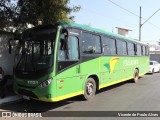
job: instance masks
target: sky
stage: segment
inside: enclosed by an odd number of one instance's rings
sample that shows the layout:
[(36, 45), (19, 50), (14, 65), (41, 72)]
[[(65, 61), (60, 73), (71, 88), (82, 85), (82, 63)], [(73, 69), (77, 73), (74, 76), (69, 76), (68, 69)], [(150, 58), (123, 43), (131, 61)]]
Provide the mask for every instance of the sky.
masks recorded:
[[(90, 25), (91, 27), (98, 28), (111, 32), (117, 33), (117, 29), (114, 27), (119, 27), (128, 29), (133, 30), (129, 32), (129, 37), (136, 38), (134, 39), (139, 39), (139, 21), (140, 7), (141, 5), (142, 13), (142, 23), (144, 23), (142, 26), (141, 31), (142, 29), (141, 41), (151, 44), (160, 41), (160, 9), (155, 15), (153, 15), (160, 7), (160, 0), (70, 0), (70, 6), (76, 5), (80, 5), (81, 6), (81, 10), (80, 11), (75, 13), (70, 14), (75, 16), (75, 22), (81, 24)], [(150, 19), (145, 24), (144, 22), (150, 17), (152, 18)], [(120, 7), (116, 6), (119, 5)]]

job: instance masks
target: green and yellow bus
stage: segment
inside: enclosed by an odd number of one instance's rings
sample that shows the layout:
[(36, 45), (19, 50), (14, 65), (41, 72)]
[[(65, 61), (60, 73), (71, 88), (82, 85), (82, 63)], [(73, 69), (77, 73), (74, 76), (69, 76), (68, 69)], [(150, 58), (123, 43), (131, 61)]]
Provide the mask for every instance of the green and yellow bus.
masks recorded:
[(58, 101), (69, 98), (75, 96), (81, 95), (87, 100), (92, 99), (95, 95), (97, 90), (115, 84), (131, 79), (135, 82), (137, 82), (139, 77), (143, 75), (148, 72), (149, 66), (149, 59), (148, 46), (136, 40), (126, 37), (86, 26), (73, 23), (59, 22), (61, 23), (56, 23), (34, 27), (27, 30), (22, 33), (21, 39), (17, 48), (17, 52), (15, 58), (14, 79), (14, 91), (18, 94), (32, 98), (38, 100), (52, 102)]

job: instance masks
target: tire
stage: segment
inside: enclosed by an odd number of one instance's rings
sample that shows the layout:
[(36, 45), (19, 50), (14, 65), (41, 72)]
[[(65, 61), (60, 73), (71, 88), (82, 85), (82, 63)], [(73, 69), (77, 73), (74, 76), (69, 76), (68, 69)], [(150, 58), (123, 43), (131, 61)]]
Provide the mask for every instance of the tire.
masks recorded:
[(152, 73), (150, 74), (154, 74), (154, 69), (152, 69)]
[(136, 83), (138, 82), (139, 77), (139, 73), (138, 69), (135, 69), (134, 71), (133, 78), (133, 82)]
[(85, 84), (84, 89), (84, 95), (83, 96), (85, 100), (90, 100), (91, 99), (95, 96), (96, 90), (96, 84), (94, 79), (92, 78), (88, 78)]

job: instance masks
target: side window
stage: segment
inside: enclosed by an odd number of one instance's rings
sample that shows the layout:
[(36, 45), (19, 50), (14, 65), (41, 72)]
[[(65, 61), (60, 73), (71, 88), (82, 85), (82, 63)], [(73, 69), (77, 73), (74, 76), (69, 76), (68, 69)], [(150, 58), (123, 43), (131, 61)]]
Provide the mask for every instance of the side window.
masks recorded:
[(105, 37), (103, 37), (102, 41), (102, 45), (103, 49), (101, 50), (103, 50), (103, 54), (108, 55), (115, 55), (116, 53), (116, 41), (113, 39)]
[(145, 56), (145, 53), (146, 49), (145, 51), (145, 46), (142, 46), (142, 55)]
[(128, 50), (128, 55), (130, 56), (134, 56), (135, 55), (134, 50), (134, 44), (129, 42), (128, 41), (128, 46), (127, 44)]
[(145, 55), (148, 56), (149, 54), (148, 47), (144, 47), (146, 48), (145, 51)]
[(78, 38), (74, 36), (69, 36), (68, 45), (68, 54), (69, 60), (78, 60), (79, 59), (79, 55), (78, 42)]
[(68, 39), (64, 39), (62, 38), (59, 43), (58, 60), (78, 60), (79, 58), (78, 39), (76, 36), (69, 36), (69, 37)]
[(95, 52), (93, 53), (97, 54), (100, 54), (101, 52), (101, 41), (100, 36), (94, 35), (92, 35), (94, 43), (95, 49), (94, 47)]
[(142, 51), (141, 50), (141, 46), (139, 45), (137, 45), (137, 56), (141, 56)]
[(126, 42), (119, 40), (117, 40), (117, 51), (118, 55), (127, 55), (127, 49)]
[(101, 53), (101, 47), (100, 36), (95, 35), (88, 33), (83, 33), (82, 38), (82, 52), (88, 54), (97, 54)]

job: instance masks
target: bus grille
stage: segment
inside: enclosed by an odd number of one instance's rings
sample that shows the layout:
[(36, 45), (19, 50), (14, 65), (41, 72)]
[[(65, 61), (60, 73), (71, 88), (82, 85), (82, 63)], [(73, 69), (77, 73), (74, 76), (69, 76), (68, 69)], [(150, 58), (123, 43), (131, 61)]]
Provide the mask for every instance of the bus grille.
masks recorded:
[(30, 86), (27, 86), (19, 84), (17, 85), (21, 87), (29, 88), (33, 89), (37, 87)]
[(19, 89), (18, 92), (20, 95), (24, 95), (29, 97), (38, 99), (38, 97), (32, 92), (27, 90), (21, 89)]

